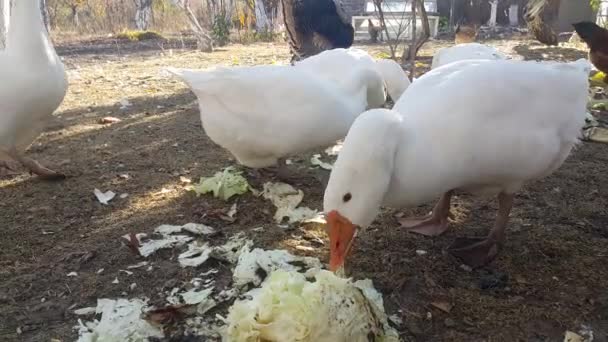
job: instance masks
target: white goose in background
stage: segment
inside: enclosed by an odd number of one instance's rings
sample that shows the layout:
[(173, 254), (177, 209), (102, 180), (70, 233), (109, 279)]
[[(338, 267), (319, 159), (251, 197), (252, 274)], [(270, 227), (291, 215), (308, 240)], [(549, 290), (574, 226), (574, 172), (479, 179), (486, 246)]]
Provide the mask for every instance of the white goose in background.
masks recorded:
[(363, 50), (354, 48), (336, 48), (338, 49), (327, 50), (298, 62), (293, 67), (303, 69), (322, 77), (325, 77), (337, 83), (342, 87), (348, 87), (346, 83), (349, 79), (348, 74), (359, 68), (375, 69), (382, 76), (387, 92), (395, 103), (411, 83), (400, 65), (392, 59), (378, 59), (376, 60)]
[(286, 177), (283, 158), (290, 155), (328, 146), (345, 137), (353, 121), (368, 108), (368, 100), (378, 106), (384, 102), (385, 96), (380, 75), (376, 71), (362, 68), (350, 73), (344, 89), (326, 79), (291, 66), (264, 65), (250, 67), (220, 68), (204, 71), (170, 68), (166, 69), (181, 78), (197, 96), (203, 128), (211, 140), (232, 153), (239, 163), (252, 168), (264, 168), (279, 164), (279, 176)]
[(46, 179), (64, 179), (64, 175), (44, 167), (34, 160), (25, 156), (24, 152), (40, 134), (48, 120), (61, 103), (67, 90), (67, 79), (63, 64), (57, 55), (48, 37), (44, 25), (38, 0), (20, 0), (13, 3), (10, 20), (6, 48), (0, 52), (0, 112), (0, 166), (11, 168), (11, 162), (17, 161), (32, 172)]
[(324, 210), (327, 216), (331, 248), (330, 267), (334, 270), (342, 266), (358, 229), (368, 227), (377, 215), (381, 205), (398, 208), (417, 205), (441, 197), (431, 215), (423, 218), (401, 220), (402, 227), (426, 235), (439, 235), (447, 229), (450, 199), (455, 190), (481, 195), (498, 195), (499, 208), (494, 226), (486, 239), (459, 239), (450, 248), (451, 253), (473, 267), (484, 265), (495, 257), (505, 241), (505, 229), (515, 194), (525, 182), (545, 177), (560, 167), (578, 141), (585, 119), (590, 63), (585, 60), (569, 63), (539, 63), (535, 62), (471, 60), (452, 63), (431, 71), (415, 81), (392, 110), (376, 109), (364, 113), (353, 123), (331, 173), (324, 197)]
[(437, 51), (433, 57), (431, 68), (432, 69), (454, 62), (464, 60), (478, 59), (497, 60), (504, 60), (508, 57), (493, 47), (484, 44), (474, 43), (465, 43), (449, 47), (443, 48)]

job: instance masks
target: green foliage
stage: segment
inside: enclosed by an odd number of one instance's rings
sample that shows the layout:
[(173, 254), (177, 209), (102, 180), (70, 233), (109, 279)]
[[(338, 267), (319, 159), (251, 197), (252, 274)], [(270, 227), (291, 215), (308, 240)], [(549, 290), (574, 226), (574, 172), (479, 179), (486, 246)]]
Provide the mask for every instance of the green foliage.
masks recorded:
[(449, 18), (447, 17), (442, 17), (444, 16), (440, 17), (438, 25), (438, 30), (441, 31), (448, 31), (449, 29)]
[(594, 11), (598, 11), (600, 9), (601, 1), (602, 0), (590, 0), (590, 4), (592, 8)]
[(225, 46), (229, 42), (230, 34), (230, 29), (231, 23), (229, 18), (224, 14), (219, 14), (214, 17), (212, 26), (211, 35), (216, 44), (220, 46)]
[(256, 38), (257, 41), (270, 42), (272, 42), (276, 40), (278, 36), (278, 34), (271, 31), (267, 29), (261, 31), (255, 32)]
[(124, 39), (132, 41), (136, 41), (155, 40), (155, 39), (162, 40), (166, 39), (162, 35), (156, 32), (152, 31), (125, 30), (115, 36), (119, 39)]

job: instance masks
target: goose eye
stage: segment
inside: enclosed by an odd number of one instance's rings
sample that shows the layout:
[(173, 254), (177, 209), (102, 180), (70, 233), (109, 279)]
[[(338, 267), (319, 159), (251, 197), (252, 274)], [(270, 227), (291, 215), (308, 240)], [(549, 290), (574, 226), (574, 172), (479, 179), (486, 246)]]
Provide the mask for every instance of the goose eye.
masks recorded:
[(352, 197), (351, 193), (346, 193), (343, 197), (343, 201), (346, 202), (350, 201)]

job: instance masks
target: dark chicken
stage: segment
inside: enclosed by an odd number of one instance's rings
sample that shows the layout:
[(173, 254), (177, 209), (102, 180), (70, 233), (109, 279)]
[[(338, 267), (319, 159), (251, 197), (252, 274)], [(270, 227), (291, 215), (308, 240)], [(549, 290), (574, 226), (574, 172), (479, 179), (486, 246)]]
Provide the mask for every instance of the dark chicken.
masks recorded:
[[(590, 50), (589, 55), (590, 60), (596, 68), (606, 74), (608, 74), (608, 30), (603, 28), (592, 22), (581, 22), (573, 24), (573, 25), (576, 32), (579, 36), (588, 46)], [(608, 83), (608, 75), (604, 81)]]
[(352, 45), (354, 38), (354, 30), (350, 22), (350, 18), (346, 15), (339, 3), (332, 0), (282, 0), (283, 16), (290, 46), (293, 55), (292, 62), (315, 55), (323, 51), (338, 48), (348, 48)]

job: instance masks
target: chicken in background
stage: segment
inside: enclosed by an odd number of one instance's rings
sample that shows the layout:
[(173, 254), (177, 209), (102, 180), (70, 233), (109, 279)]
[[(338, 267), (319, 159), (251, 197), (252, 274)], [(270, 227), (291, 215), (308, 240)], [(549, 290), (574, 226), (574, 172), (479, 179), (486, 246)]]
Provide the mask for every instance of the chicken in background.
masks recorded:
[(463, 24), (459, 23), (456, 28), (455, 33), (455, 44), (471, 43), (475, 41), (477, 36), (477, 26), (472, 24)]
[(378, 43), (378, 39), (379, 37), (381, 42), (382, 40), (382, 31), (383, 27), (381, 25), (377, 26), (374, 25), (371, 19), (368, 19), (368, 32), (370, 36), (370, 39), (371, 43)]
[(558, 11), (560, 0), (529, 0), (526, 6), (526, 11), (525, 18), (529, 32), (540, 42), (549, 46), (558, 46), (558, 37), (554, 30), (548, 23), (550, 19), (558, 15)]
[[(608, 75), (608, 30), (592, 22), (579, 22), (574, 24), (573, 23), (574, 28), (580, 39), (584, 41), (590, 49), (589, 54), (589, 58), (593, 65), (599, 70)], [(605, 77), (604, 82), (608, 83), (608, 76)]]

